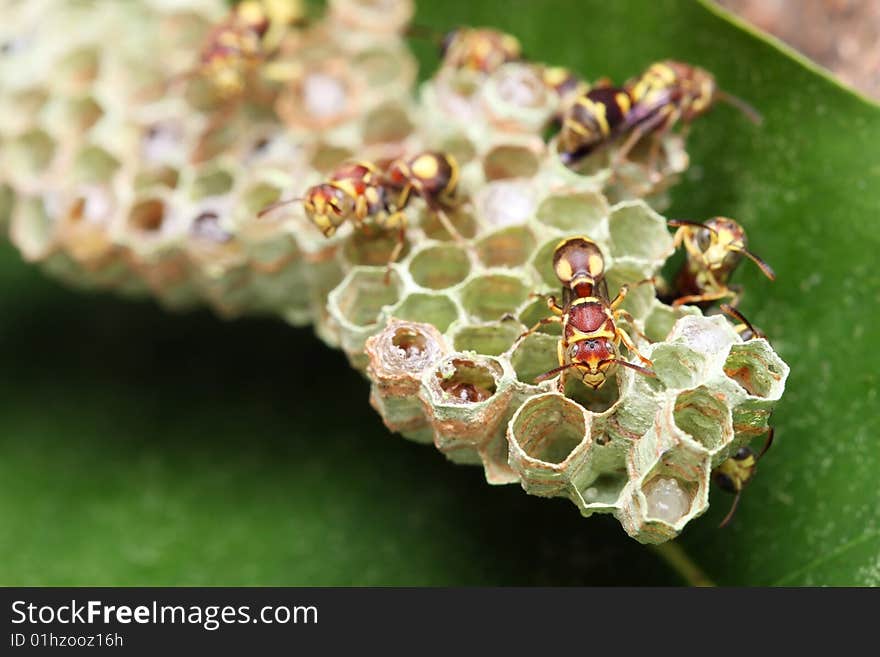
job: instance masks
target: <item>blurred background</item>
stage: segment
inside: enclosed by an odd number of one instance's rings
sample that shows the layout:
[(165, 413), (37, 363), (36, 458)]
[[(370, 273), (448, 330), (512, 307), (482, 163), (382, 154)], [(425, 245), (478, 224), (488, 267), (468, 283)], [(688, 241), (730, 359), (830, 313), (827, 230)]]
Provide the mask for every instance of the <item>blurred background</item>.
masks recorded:
[(880, 3), (876, 0), (715, 0), (723, 7), (735, 13), (753, 25), (777, 37), (831, 71), (845, 83), (876, 99), (880, 99)]

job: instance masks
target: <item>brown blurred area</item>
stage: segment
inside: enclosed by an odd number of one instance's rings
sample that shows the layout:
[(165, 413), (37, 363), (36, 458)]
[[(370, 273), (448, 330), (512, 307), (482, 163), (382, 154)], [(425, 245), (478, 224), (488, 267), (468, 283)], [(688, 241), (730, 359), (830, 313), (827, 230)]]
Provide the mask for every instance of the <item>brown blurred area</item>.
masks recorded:
[(732, 11), (759, 28), (776, 36), (832, 72), (845, 83), (876, 99), (880, 99), (880, 0), (716, 0), (718, 4)]

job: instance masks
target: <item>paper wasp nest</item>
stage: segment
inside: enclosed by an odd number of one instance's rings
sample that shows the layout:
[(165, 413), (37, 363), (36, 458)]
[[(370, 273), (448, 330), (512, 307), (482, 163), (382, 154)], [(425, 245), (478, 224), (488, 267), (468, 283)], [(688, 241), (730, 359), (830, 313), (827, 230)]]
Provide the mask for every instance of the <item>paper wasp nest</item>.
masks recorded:
[[(312, 323), (321, 339), (343, 352), (372, 382), (371, 402), (390, 429), (418, 442), (433, 444), (453, 462), (481, 465), (490, 484), (520, 483), (529, 494), (570, 498), (585, 516), (612, 512), (631, 536), (646, 544), (667, 541), (708, 508), (710, 470), (764, 431), (789, 370), (763, 338), (743, 342), (723, 317), (704, 317), (695, 308), (674, 309), (657, 301), (650, 286), (635, 287), (624, 305), (650, 340), (638, 339), (639, 349), (654, 362), (656, 380), (622, 369), (597, 392), (574, 386), (562, 396), (551, 379), (535, 386), (534, 377), (556, 366), (557, 328), (539, 331), (513, 347), (519, 334), (549, 312), (537, 294), (559, 290), (551, 265), (552, 250), (563, 236), (586, 234), (603, 249), (610, 290), (655, 275), (674, 250), (663, 216), (664, 191), (689, 164), (679, 136), (664, 139), (659, 180), (647, 181), (637, 153), (615, 179), (601, 156), (578, 173), (565, 168), (540, 135), (560, 100), (540, 84), (534, 66), (516, 61), (478, 78), (442, 70), (416, 91), (414, 62), (400, 35), (414, 8), (406, 1), (336, 0), (325, 17), (285, 39), (265, 90), (272, 102), (245, 102), (211, 125), (222, 105), (199, 80), (188, 75), (207, 30), (227, 12), (220, 0), (100, 4), (100, 10), (75, 2), (0, 0), (0, 44), (0, 221), (24, 257), (73, 285), (152, 295), (170, 309), (206, 304), (224, 316), (271, 312), (294, 324)], [(464, 241), (455, 240), (419, 201), (411, 205), (404, 255), (385, 272), (395, 236), (344, 226), (329, 240), (307, 221), (298, 202), (256, 218), (259, 211), (274, 200), (298, 197), (345, 159), (386, 160), (428, 148), (451, 152), (461, 164), (460, 206), (450, 217)]]

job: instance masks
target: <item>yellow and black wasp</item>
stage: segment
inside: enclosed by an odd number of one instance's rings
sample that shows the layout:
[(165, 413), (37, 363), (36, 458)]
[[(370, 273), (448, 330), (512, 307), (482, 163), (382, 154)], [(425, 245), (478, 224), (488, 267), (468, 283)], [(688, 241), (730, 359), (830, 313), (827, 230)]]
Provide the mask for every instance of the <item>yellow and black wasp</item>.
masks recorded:
[(306, 217), (328, 238), (333, 236), (342, 224), (350, 220), (358, 230), (365, 229), (368, 220), (381, 230), (397, 232), (397, 242), (389, 259), (389, 265), (397, 260), (405, 244), (405, 235), (408, 222), (405, 211), (414, 197), (422, 198), (431, 213), (435, 213), (452, 236), (460, 240), (460, 236), (445, 212), (455, 206), (459, 169), (455, 158), (448, 153), (426, 151), (413, 156), (392, 161), (385, 170), (372, 162), (359, 161), (342, 163), (326, 181), (310, 187), (302, 197), (277, 202), (263, 208), (257, 216), (263, 216), (277, 208), (301, 200)]
[[(563, 287), (562, 305), (551, 295), (546, 301), (554, 315), (542, 320), (520, 336), (520, 341), (543, 325), (556, 322), (562, 325), (562, 334), (557, 346), (558, 366), (540, 375), (534, 382), (542, 381), (560, 374), (557, 386), (560, 393), (565, 391), (566, 377), (575, 370), (584, 384), (594, 389), (600, 388), (620, 365), (651, 377), (657, 376), (650, 368), (654, 363), (641, 355), (630, 336), (620, 326), (620, 319), (633, 324), (633, 316), (620, 308), (629, 290), (629, 286), (623, 284), (614, 299), (609, 299), (605, 278), (604, 259), (598, 245), (587, 237), (577, 236), (562, 240), (554, 250), (553, 263), (555, 273)], [(621, 344), (647, 367), (631, 363), (620, 355)], [(654, 282), (650, 278), (637, 284)]]
[(745, 231), (739, 223), (727, 217), (714, 217), (702, 223), (683, 220), (669, 220), (667, 224), (677, 229), (674, 240), (676, 248), (684, 245), (686, 252), (686, 259), (675, 278), (672, 305), (694, 304), (704, 309), (712, 302), (727, 298), (733, 299), (729, 305), (735, 308), (741, 295), (741, 288), (729, 285), (730, 277), (744, 256), (753, 261), (770, 280), (775, 280), (775, 274), (771, 267), (748, 249)]
[(771, 426), (764, 444), (760, 452), (756, 452), (752, 447), (746, 446), (741, 447), (731, 456), (714, 469), (711, 477), (718, 487), (725, 491), (735, 495), (731, 508), (718, 527), (725, 527), (733, 517), (739, 503), (743, 491), (755, 476), (758, 463), (770, 448), (774, 438), (774, 430)]

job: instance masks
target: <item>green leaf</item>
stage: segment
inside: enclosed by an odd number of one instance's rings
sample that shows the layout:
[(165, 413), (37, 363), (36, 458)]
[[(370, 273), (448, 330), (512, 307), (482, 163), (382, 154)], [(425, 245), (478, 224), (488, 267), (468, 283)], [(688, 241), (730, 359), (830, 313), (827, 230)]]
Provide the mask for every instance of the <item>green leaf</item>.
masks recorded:
[[(569, 503), (526, 497), (517, 487), (489, 488), (477, 469), (447, 465), (439, 454), (388, 434), (367, 403), (367, 384), (310, 334), (265, 319), (224, 323), (205, 313), (169, 317), (150, 304), (86, 296), (61, 289), (21, 263), (6, 245), (0, 251), (0, 520), (0, 584), (669, 584), (679, 580), (655, 552), (631, 542), (611, 518), (581, 519)], [(880, 214), (880, 110), (768, 42), (735, 26), (713, 9), (691, 1), (422, 1), (417, 22), (442, 29), (459, 24), (495, 25), (520, 35), (530, 57), (570, 66), (592, 78), (607, 75), (623, 81), (654, 60), (672, 57), (713, 70), (723, 88), (758, 106), (766, 121), (756, 128), (730, 107), (720, 107), (694, 124), (690, 139), (692, 170), (674, 194), (672, 216), (701, 219), (718, 213), (736, 217), (749, 229), (752, 247), (775, 267), (779, 278), (772, 284), (746, 264), (736, 277), (748, 290), (741, 309), (770, 336), (792, 369), (787, 392), (774, 418), (778, 437), (728, 529), (717, 530), (729, 498), (714, 490), (710, 513), (690, 526), (676, 546), (717, 584), (880, 585), (880, 465), (876, 307), (880, 299), (878, 218)], [(416, 44), (426, 68), (435, 61), (427, 43)]]

